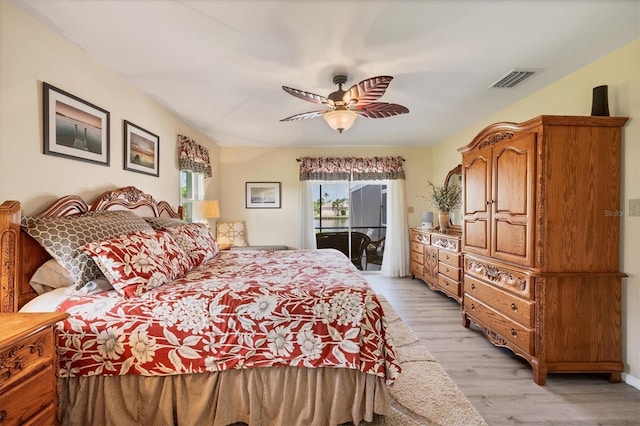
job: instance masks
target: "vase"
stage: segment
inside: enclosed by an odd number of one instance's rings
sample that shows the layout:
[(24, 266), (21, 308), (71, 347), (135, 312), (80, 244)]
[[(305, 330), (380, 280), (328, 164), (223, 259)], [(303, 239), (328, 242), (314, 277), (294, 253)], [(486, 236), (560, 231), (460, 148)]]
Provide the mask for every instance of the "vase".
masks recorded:
[(608, 85), (602, 85), (594, 88), (593, 89), (592, 107), (591, 116), (609, 116), (608, 97)]
[(440, 229), (445, 231), (449, 229), (450, 219), (450, 212), (448, 211), (440, 211), (439, 214), (439, 219)]

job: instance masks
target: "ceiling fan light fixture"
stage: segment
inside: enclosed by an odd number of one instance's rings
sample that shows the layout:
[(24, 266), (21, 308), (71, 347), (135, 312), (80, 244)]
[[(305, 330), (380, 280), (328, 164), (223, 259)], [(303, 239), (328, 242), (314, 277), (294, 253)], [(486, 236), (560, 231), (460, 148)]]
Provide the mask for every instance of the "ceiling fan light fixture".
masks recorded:
[(354, 123), (357, 117), (356, 113), (350, 110), (346, 109), (337, 109), (332, 111), (326, 112), (323, 116), (324, 119), (331, 128), (341, 133), (346, 130), (350, 128)]
[(385, 92), (393, 76), (380, 76), (368, 78), (354, 85), (346, 91), (341, 88), (347, 79), (346, 75), (334, 75), (333, 83), (339, 85), (338, 90), (331, 93), (327, 97), (282, 85), (283, 90), (293, 96), (308, 102), (328, 106), (330, 110), (317, 110), (294, 115), (280, 120), (281, 121), (294, 121), (323, 116), (328, 125), (333, 129), (341, 133), (350, 128), (358, 116), (369, 118), (383, 118), (408, 113), (409, 109), (401, 105), (384, 102), (376, 102)]

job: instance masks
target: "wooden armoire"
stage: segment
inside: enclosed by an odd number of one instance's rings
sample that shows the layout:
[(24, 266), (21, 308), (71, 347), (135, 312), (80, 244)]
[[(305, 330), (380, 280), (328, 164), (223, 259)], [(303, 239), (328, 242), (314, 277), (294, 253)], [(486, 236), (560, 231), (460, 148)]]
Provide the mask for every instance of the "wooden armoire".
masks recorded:
[(619, 246), (621, 159), (621, 130), (628, 118), (564, 116), (541, 116), (522, 123), (499, 123), (486, 127), (466, 146), (459, 149), (462, 154), (463, 213), (464, 217), (462, 241), (463, 265), (462, 315), (465, 327), (474, 322), (495, 345), (507, 347), (531, 363), (535, 383), (545, 385), (547, 373), (588, 372), (608, 373), (610, 382), (620, 381), (623, 368), (621, 360), (621, 280), (625, 275), (619, 271)]

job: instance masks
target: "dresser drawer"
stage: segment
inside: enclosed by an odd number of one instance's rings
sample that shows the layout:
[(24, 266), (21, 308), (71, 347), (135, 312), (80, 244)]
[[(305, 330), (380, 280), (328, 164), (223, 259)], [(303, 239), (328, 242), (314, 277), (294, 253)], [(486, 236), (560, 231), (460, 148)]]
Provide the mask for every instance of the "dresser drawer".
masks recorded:
[(411, 251), (414, 252), (418, 253), (423, 254), (424, 252), (425, 247), (424, 244), (418, 242), (412, 241), (410, 247)]
[(494, 332), (499, 334), (502, 338), (529, 353), (533, 353), (534, 349), (533, 340), (534, 333), (531, 329), (511, 320), (507, 317), (488, 307), (478, 300), (469, 295), (465, 289), (465, 295), (463, 299), (463, 306), (466, 313), (471, 316), (476, 318), (487, 326)]
[(533, 277), (515, 269), (507, 268), (468, 256), (464, 256), (464, 274), (480, 280), (488, 282), (494, 285), (524, 298), (533, 300)]
[(425, 274), (425, 270), (423, 265), (413, 262), (411, 262), (411, 273), (413, 276), (417, 276), (421, 278), (423, 278)]
[(446, 236), (439, 234), (434, 234), (431, 238), (431, 245), (439, 248), (444, 249), (455, 252), (460, 252), (461, 242), (460, 238)]
[(438, 270), (440, 274), (442, 274), (451, 279), (455, 281), (460, 281), (460, 269), (457, 267), (452, 266), (442, 262), (439, 262), (438, 266)]
[(57, 419), (58, 414), (57, 412), (58, 408), (55, 404), (51, 404), (42, 410), (33, 417), (28, 420), (23, 426), (29, 426), (54, 425), (58, 425), (59, 423), (52, 419)]
[(43, 424), (52, 424), (55, 418), (56, 396), (54, 391), (55, 387), (55, 375), (53, 369), (53, 365), (49, 365), (27, 379), (6, 390), (0, 394), (0, 411), (5, 415), (1, 425), (18, 425), (32, 420), (31, 417), (38, 415), (42, 410), (52, 414)]
[(444, 250), (439, 250), (439, 261), (448, 265), (458, 268), (460, 267), (460, 254), (456, 253), (454, 253)]
[(459, 282), (451, 279), (439, 273), (438, 280), (438, 286), (445, 291), (450, 294), (456, 297), (457, 300), (459, 301), (461, 294), (461, 287)]
[(426, 233), (422, 233), (415, 231), (411, 231), (411, 241), (423, 244), (425, 244), (429, 245), (430, 243), (430, 234)]
[(54, 363), (54, 350), (53, 333), (49, 327), (36, 333), (12, 345), (7, 347), (0, 352), (0, 359), (2, 362), (0, 365), (0, 392), (36, 371)]
[(523, 299), (509, 293), (491, 285), (465, 275), (464, 280), (464, 290), (465, 294), (470, 295), (517, 322), (528, 327), (533, 327), (534, 317), (533, 313), (534, 305), (532, 301)]
[(411, 261), (419, 264), (422, 265), (424, 264), (424, 254), (411, 251)]

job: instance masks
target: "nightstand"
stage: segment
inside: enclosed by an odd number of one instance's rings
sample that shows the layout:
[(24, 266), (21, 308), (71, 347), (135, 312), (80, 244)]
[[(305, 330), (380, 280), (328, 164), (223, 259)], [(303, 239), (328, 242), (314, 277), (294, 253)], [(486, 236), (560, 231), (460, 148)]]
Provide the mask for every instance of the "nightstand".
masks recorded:
[(68, 315), (64, 313), (0, 313), (0, 425), (29, 424), (42, 424), (53, 425), (58, 423), (58, 400), (57, 363), (55, 329), (56, 322), (66, 319)]

